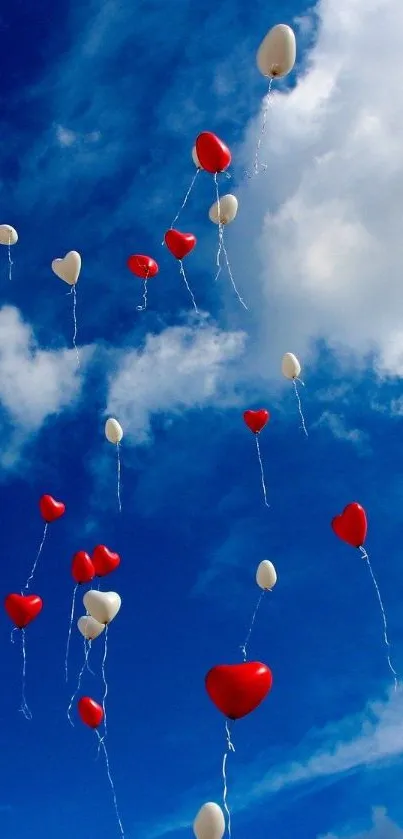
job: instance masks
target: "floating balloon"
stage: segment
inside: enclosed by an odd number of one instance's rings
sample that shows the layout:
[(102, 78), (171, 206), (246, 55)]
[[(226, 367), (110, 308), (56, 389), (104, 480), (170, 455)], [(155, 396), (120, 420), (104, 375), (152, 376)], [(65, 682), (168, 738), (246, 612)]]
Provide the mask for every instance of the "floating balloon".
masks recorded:
[(90, 590), (84, 595), (83, 602), (85, 607), (89, 614), (102, 624), (107, 625), (115, 618), (119, 611), (121, 606), (121, 597), (115, 592), (103, 592), (95, 590)]
[(98, 728), (101, 724), (104, 717), (104, 713), (102, 708), (96, 701), (91, 698), (86, 696), (81, 698), (78, 703), (78, 712), (83, 723), (92, 728)]
[(356, 548), (362, 547), (365, 541), (367, 533), (367, 520), (364, 508), (359, 503), (355, 502), (347, 505), (341, 514), (336, 516), (332, 520), (331, 525), (333, 530), (338, 537), (352, 546)]
[(0, 244), (8, 247), (9, 278), (10, 282), (12, 279), (12, 267), (13, 263), (11, 257), (11, 246), (16, 244), (18, 240), (18, 235), (16, 230), (11, 226), (7, 224), (0, 224)]
[(231, 162), (231, 153), (229, 149), (221, 139), (212, 132), (207, 131), (199, 134), (195, 144), (197, 158), (201, 167), (208, 172), (215, 175), (226, 170), (229, 166)]
[(14, 593), (7, 596), (4, 603), (7, 614), (18, 629), (23, 630), (39, 615), (43, 607), (43, 600), (37, 595), (23, 595)]
[(57, 258), (52, 261), (52, 269), (56, 276), (61, 279), (71, 287), (71, 292), (73, 296), (73, 324), (74, 328), (73, 335), (73, 346), (76, 353), (77, 367), (80, 368), (80, 363), (78, 350), (76, 342), (77, 334), (77, 326), (76, 307), (77, 303), (76, 290), (76, 285), (78, 281), (81, 269), (81, 257), (79, 253), (75, 251), (69, 251), (64, 258)]
[(200, 809), (193, 823), (193, 829), (196, 839), (222, 839), (225, 832), (225, 821), (222, 809), (215, 802), (206, 802)]
[(282, 373), (287, 379), (293, 380), (299, 377), (301, 371), (301, 367), (300, 363), (297, 358), (293, 353), (288, 352), (283, 355), (281, 367)]
[(275, 568), (272, 562), (268, 560), (263, 560), (259, 565), (257, 569), (256, 576), (256, 581), (259, 587), (265, 591), (271, 591), (275, 585), (277, 581), (277, 576)]
[(127, 261), (127, 266), (134, 275), (142, 279), (144, 283), (143, 300), (144, 302), (142, 306), (138, 306), (136, 307), (138, 311), (144, 311), (147, 307), (147, 281), (157, 275), (159, 271), (159, 267), (156, 261), (152, 258), (146, 255), (138, 254), (134, 254), (129, 257)]
[(92, 556), (92, 560), (96, 576), (99, 577), (103, 577), (117, 569), (121, 560), (119, 554), (110, 550), (104, 545), (98, 545), (94, 550)]
[(105, 428), (105, 436), (109, 442), (116, 445), (117, 449), (117, 495), (119, 511), (121, 512), (121, 471), (120, 448), (120, 443), (123, 438), (123, 430), (118, 421), (114, 418), (110, 418), (106, 421)]
[(89, 641), (92, 641), (99, 637), (105, 629), (105, 625), (101, 624), (92, 617), (90, 615), (86, 615), (79, 618), (77, 622), (78, 629), (85, 639)]
[(197, 307), (193, 293), (190, 288), (183, 265), (183, 261), (184, 257), (191, 253), (196, 245), (197, 241), (196, 237), (190, 233), (184, 233), (172, 228), (165, 232), (164, 241), (168, 249), (179, 262), (181, 275), (191, 298), (195, 311), (198, 312)]
[(259, 662), (247, 662), (239, 664), (214, 666), (206, 675), (205, 684), (207, 692), (211, 700), (222, 713), (231, 720), (239, 719), (250, 713), (258, 707), (268, 694), (272, 686), (272, 675), (270, 669), (265, 665)]
[(270, 29), (261, 43), (258, 50), (256, 59), (258, 68), (262, 75), (271, 79), (282, 78), (292, 71), (296, 60), (296, 40), (293, 30), (287, 24), (278, 24)]
[(238, 208), (238, 200), (233, 194), (227, 194), (219, 198), (219, 202), (216, 201), (210, 208), (209, 213), (209, 218), (213, 223), (226, 225), (234, 220), (237, 214)]
[(41, 516), (47, 524), (57, 520), (63, 516), (66, 508), (64, 503), (56, 500), (50, 495), (44, 495), (40, 498), (39, 505)]
[(270, 415), (266, 409), (260, 409), (258, 410), (246, 410), (243, 415), (244, 421), (248, 428), (252, 431), (255, 436), (256, 445), (261, 475), (261, 481), (265, 506), (269, 507), (267, 500), (267, 493), (264, 472), (258, 436), (268, 422)]

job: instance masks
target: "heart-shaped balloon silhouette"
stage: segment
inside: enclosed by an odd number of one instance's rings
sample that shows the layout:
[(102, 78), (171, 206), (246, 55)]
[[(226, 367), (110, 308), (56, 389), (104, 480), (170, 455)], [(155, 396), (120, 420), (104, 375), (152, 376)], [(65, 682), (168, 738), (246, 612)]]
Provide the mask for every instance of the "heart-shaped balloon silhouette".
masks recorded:
[(54, 273), (61, 279), (68, 284), (72, 286), (77, 283), (81, 269), (81, 257), (79, 253), (75, 251), (71, 251), (63, 258), (58, 258), (53, 260), (51, 266)]
[(205, 686), (210, 698), (219, 710), (230, 719), (236, 720), (252, 712), (264, 699), (272, 687), (272, 673), (267, 666), (259, 662), (245, 662), (237, 665), (220, 665), (212, 668), (205, 677)]
[(213, 174), (224, 171), (231, 164), (231, 154), (229, 149), (225, 144), (218, 136), (211, 132), (203, 132), (196, 138), (196, 154), (202, 168)]
[(92, 561), (95, 571), (96, 576), (101, 577), (110, 573), (116, 569), (119, 565), (121, 560), (119, 554), (111, 551), (104, 545), (98, 545), (94, 550), (92, 556)]
[(42, 610), (43, 602), (39, 596), (35, 595), (23, 595), (14, 593), (7, 596), (4, 603), (6, 612), (15, 625), (20, 629), (24, 628), (36, 618)]
[(97, 703), (96, 701), (89, 697), (81, 697), (78, 703), (78, 711), (82, 722), (91, 728), (95, 729), (101, 724), (104, 718), (104, 712), (102, 706)]
[(105, 625), (101, 624), (90, 615), (86, 615), (79, 618), (77, 622), (77, 625), (80, 632), (86, 640), (94, 640), (105, 630)]
[(332, 520), (331, 525), (334, 532), (339, 538), (356, 548), (363, 546), (367, 533), (367, 520), (365, 511), (359, 503), (354, 502), (347, 505), (341, 514), (336, 516)]
[(93, 617), (100, 623), (106, 625), (112, 621), (119, 611), (121, 606), (121, 597), (115, 592), (103, 592), (95, 590), (89, 590), (84, 596), (83, 603), (87, 611)]
[(141, 278), (146, 280), (155, 276), (159, 272), (159, 267), (156, 261), (152, 258), (148, 256), (139, 254), (135, 254), (130, 256), (127, 261), (127, 266), (132, 273)]
[(84, 551), (77, 551), (72, 559), (71, 572), (76, 583), (82, 584), (91, 582), (95, 576), (95, 567), (89, 554)]
[(247, 426), (252, 432), (256, 434), (260, 433), (269, 420), (270, 416), (269, 412), (265, 409), (260, 409), (255, 411), (253, 410), (246, 410), (243, 415), (244, 421)]
[(165, 233), (164, 240), (167, 247), (176, 259), (181, 260), (193, 250), (197, 241), (196, 237), (190, 233), (184, 233), (172, 228)]
[(51, 495), (43, 495), (40, 499), (39, 504), (40, 512), (45, 522), (50, 523), (62, 517), (65, 512), (65, 503), (56, 501)]

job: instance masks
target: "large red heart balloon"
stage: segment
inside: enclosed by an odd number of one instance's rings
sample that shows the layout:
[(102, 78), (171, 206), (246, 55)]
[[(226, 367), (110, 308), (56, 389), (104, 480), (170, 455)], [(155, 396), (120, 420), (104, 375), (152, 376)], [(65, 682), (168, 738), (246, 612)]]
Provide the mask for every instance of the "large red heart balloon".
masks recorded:
[(164, 240), (166, 245), (170, 251), (178, 260), (182, 260), (186, 256), (194, 249), (197, 241), (194, 235), (190, 233), (184, 233), (172, 228), (165, 233)]
[(347, 505), (341, 514), (333, 518), (331, 524), (334, 533), (342, 540), (354, 547), (359, 548), (364, 544), (367, 533), (367, 520), (365, 511), (359, 503), (354, 502)]
[(265, 409), (260, 409), (255, 411), (253, 410), (246, 410), (243, 415), (244, 421), (247, 426), (252, 432), (256, 434), (260, 433), (269, 420), (270, 416), (269, 412)]
[(207, 674), (205, 678), (205, 686), (210, 698), (216, 706), (224, 715), (233, 720), (239, 719), (253, 711), (264, 699), (272, 687), (272, 673), (267, 666), (259, 662), (246, 662), (241, 664), (231, 665), (221, 665), (213, 667)]
[(45, 522), (49, 523), (58, 519), (64, 515), (65, 511), (65, 503), (57, 501), (50, 495), (43, 495), (40, 499), (39, 504), (40, 512)]
[(137, 276), (143, 279), (148, 279), (155, 276), (159, 272), (159, 267), (156, 261), (152, 258), (148, 256), (139, 254), (135, 254), (128, 258), (127, 265), (130, 271)]
[(24, 628), (38, 616), (42, 609), (43, 605), (42, 599), (36, 595), (23, 595), (14, 593), (8, 595), (5, 599), (4, 603), (6, 612), (15, 625), (20, 629)]
[(196, 154), (202, 168), (207, 171), (213, 174), (224, 171), (231, 164), (231, 154), (229, 149), (221, 139), (211, 132), (203, 132), (196, 138)]
[(96, 702), (92, 698), (85, 696), (86, 697), (81, 697), (78, 703), (78, 711), (82, 721), (90, 727), (95, 729), (102, 723), (104, 716), (103, 707)]
[(101, 577), (110, 573), (116, 569), (119, 565), (121, 560), (119, 554), (111, 551), (104, 545), (98, 545), (94, 550), (92, 556), (92, 561), (95, 571), (96, 576)]
[(95, 576), (95, 568), (90, 556), (84, 551), (79, 551), (74, 554), (72, 561), (71, 572), (74, 579), (77, 584), (89, 583)]

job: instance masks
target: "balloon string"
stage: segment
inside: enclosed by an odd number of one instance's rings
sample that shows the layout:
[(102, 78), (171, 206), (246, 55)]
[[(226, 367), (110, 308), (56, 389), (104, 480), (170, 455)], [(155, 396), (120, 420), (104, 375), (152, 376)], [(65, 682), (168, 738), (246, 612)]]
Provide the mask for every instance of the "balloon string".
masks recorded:
[(89, 663), (89, 655), (91, 651), (91, 647), (92, 641), (91, 639), (84, 638), (84, 646), (85, 664), (86, 668), (91, 675), (95, 675), (93, 670), (90, 668)]
[(214, 281), (217, 281), (222, 269), (221, 262), (221, 253), (223, 253), (229, 276), (231, 283), (240, 303), (246, 310), (249, 309), (240, 295), (236, 286), (224, 241), (224, 227), (221, 218), (220, 199), (218, 185), (217, 173), (215, 173), (214, 177), (216, 196), (218, 223), (218, 227), (219, 243), (217, 253), (216, 262), (217, 270)]
[(235, 281), (233, 277), (232, 270), (230, 265), (228, 256), (224, 241), (224, 237), (222, 240), (222, 250), (224, 254), (225, 259), (229, 276), (234, 290), (240, 302), (245, 309), (248, 310), (248, 308), (241, 296), (236, 286)]
[[(302, 428), (306, 436), (307, 437), (308, 437), (308, 433), (306, 427), (304, 416), (302, 410), (301, 400), (299, 394), (296, 381), (297, 381), (296, 377), (293, 380), (293, 384), (297, 400), (299, 413), (300, 415), (301, 420)], [(298, 380), (303, 387), (304, 383), (300, 380), (298, 378)]]
[(105, 626), (104, 645), (104, 653), (102, 663), (102, 675), (104, 686), (104, 693), (102, 702), (102, 706), (104, 715), (104, 733), (103, 737), (107, 737), (107, 729), (106, 706), (106, 700), (108, 692), (108, 687), (106, 679), (105, 670), (106, 661), (107, 657), (107, 652), (108, 644), (107, 646), (108, 636), (108, 625)]
[(119, 512), (122, 513), (121, 498), (121, 467), (120, 450), (120, 446), (117, 442), (117, 493)]
[(137, 311), (142, 311), (146, 310), (147, 306), (147, 292), (148, 294), (147, 282), (148, 276), (144, 279), (143, 304), (144, 305), (138, 305), (136, 308)]
[(21, 712), (27, 720), (32, 720), (32, 714), (27, 704), (26, 699), (25, 690), (26, 692), (26, 656), (25, 635), (25, 631), (26, 630), (22, 629), (22, 656), (23, 660), (22, 675), (22, 682), (21, 705), (20, 710)]
[(375, 590), (377, 595), (382, 616), (384, 631), (383, 635), (387, 653), (387, 662), (394, 679), (394, 690), (397, 691), (398, 687), (398, 675), (392, 664), (389, 651), (390, 647), (390, 643), (388, 637), (388, 632), (387, 619), (378, 584), (375, 576), (367, 553), (361, 545), (359, 549), (367, 563)]
[(67, 711), (67, 716), (71, 725), (74, 727), (74, 723), (71, 717), (71, 711), (74, 700), (80, 690), (82, 677), (87, 664), (88, 659), (88, 655), (86, 653), (84, 662), (79, 673), (77, 685), (76, 689), (71, 698)]
[(230, 752), (235, 752), (235, 748), (231, 740), (231, 734), (229, 726), (227, 720), (225, 724), (227, 746), (226, 751), (223, 757), (222, 769), (223, 785), (223, 800), (224, 808), (227, 814), (228, 820), (228, 834), (231, 838), (231, 814), (228, 806), (227, 799), (228, 788), (227, 787), (227, 773), (226, 771), (227, 759)]
[(260, 468), (261, 476), (261, 480), (265, 505), (269, 508), (271, 508), (267, 501), (267, 492), (266, 488), (265, 479), (259, 443), (258, 434), (255, 434), (256, 445), (257, 449), (258, 457)]
[(78, 587), (78, 582), (75, 586), (73, 593), (71, 610), (69, 628), (67, 640), (65, 662), (65, 678), (66, 684), (68, 681), (68, 659), (70, 643), (72, 630), (72, 626), (74, 614), (75, 606), (76, 595)]
[(77, 334), (77, 318), (76, 314), (77, 304), (76, 285), (74, 284), (71, 289), (68, 293), (73, 295), (73, 323), (74, 327), (73, 336), (73, 345), (76, 355), (77, 363), (77, 367), (80, 368), (80, 361), (79, 354), (76, 342)]
[[(200, 170), (198, 168), (193, 176), (193, 177), (184, 199), (180, 208), (173, 220), (169, 228), (172, 229), (186, 205)], [(161, 243), (164, 244), (164, 241)]]
[(257, 144), (254, 165), (254, 172), (252, 173), (246, 172), (247, 177), (250, 178), (259, 174), (259, 168), (263, 171), (267, 171), (267, 164), (263, 164), (259, 163), (259, 159), (262, 141), (266, 131), (268, 113), (270, 102), (270, 98), (273, 81), (273, 77), (270, 81), (268, 91), (265, 97), (261, 129)]
[(188, 283), (183, 264), (182, 260), (179, 260), (180, 269), (181, 275), (183, 279), (187, 289), (192, 301), (193, 306), (197, 314), (199, 314), (194, 296), (192, 291)]
[(114, 783), (111, 774), (109, 760), (107, 751), (104, 740), (96, 729), (95, 731), (99, 741), (98, 750), (98, 754), (101, 747), (102, 747), (104, 753), (107, 772), (108, 778), (112, 792), (115, 811), (121, 835), (124, 839), (124, 831), (119, 811)]
[(11, 282), (12, 278), (12, 267), (13, 263), (11, 257), (11, 233), (9, 233), (8, 250), (9, 273), (9, 279)]
[(253, 613), (249, 629), (246, 636), (244, 643), (240, 648), (243, 654), (244, 661), (246, 662), (247, 658), (247, 648), (251, 635), (256, 618), (262, 599), (265, 593), (265, 590), (262, 590), (258, 599), (257, 604)]
[(43, 549), (47, 533), (48, 526), (48, 522), (46, 522), (45, 525), (42, 540), (39, 547), (32, 569), (30, 574), (25, 585), (24, 590), (28, 590), (31, 582), (34, 576), (36, 570), (37, 564)]

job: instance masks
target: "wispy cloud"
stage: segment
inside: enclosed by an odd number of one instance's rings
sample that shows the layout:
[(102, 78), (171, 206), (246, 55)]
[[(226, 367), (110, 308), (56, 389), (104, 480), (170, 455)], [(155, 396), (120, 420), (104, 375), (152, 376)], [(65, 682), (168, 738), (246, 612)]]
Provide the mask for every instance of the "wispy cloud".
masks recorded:
[(328, 429), (332, 435), (338, 440), (348, 442), (357, 447), (362, 451), (367, 451), (368, 447), (369, 437), (367, 433), (362, 430), (355, 428), (349, 428), (346, 418), (342, 415), (329, 411), (324, 411), (316, 422), (313, 427)]
[(398, 826), (395, 822), (390, 819), (385, 808), (379, 807), (374, 807), (372, 815), (372, 823), (370, 829), (358, 830), (351, 825), (345, 826), (339, 831), (321, 836), (317, 839), (401, 839), (403, 836), (403, 828)]

